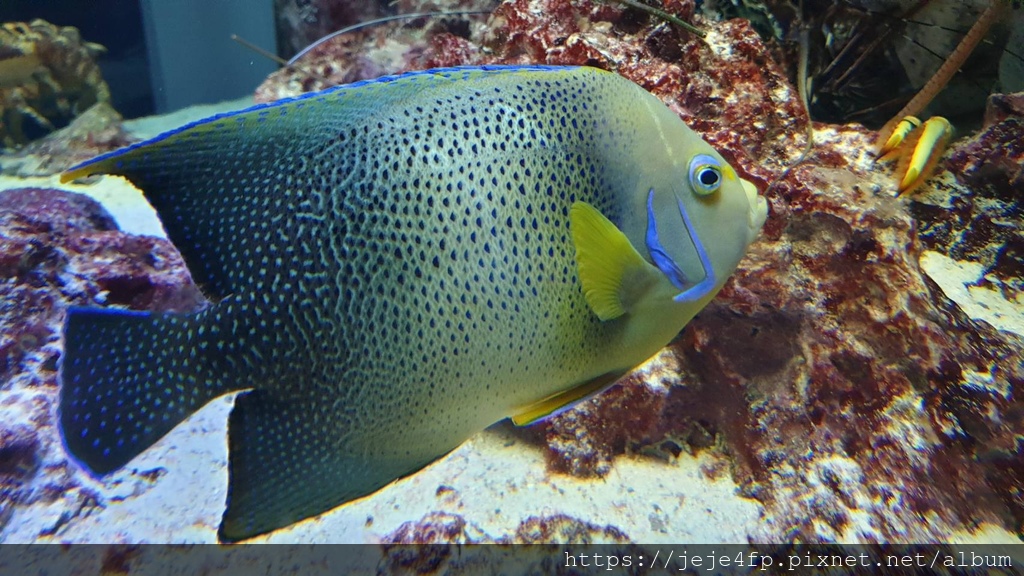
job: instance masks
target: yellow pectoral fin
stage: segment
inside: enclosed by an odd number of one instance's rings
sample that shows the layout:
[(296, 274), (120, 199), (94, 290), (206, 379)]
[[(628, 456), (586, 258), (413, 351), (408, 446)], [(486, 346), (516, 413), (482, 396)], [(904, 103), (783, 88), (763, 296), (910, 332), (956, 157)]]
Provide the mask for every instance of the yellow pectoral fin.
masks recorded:
[(597, 316), (603, 321), (614, 319), (626, 313), (627, 305), (623, 296), (623, 282), (635, 273), (645, 273), (650, 266), (636, 250), (625, 235), (597, 209), (585, 202), (577, 201), (570, 209), (570, 227), (575, 248), (577, 269), (587, 303)]
[(558, 412), (577, 402), (581, 401), (602, 391), (616, 382), (625, 373), (619, 372), (614, 372), (605, 374), (565, 391), (556, 394), (523, 408), (511, 417), (512, 422), (517, 426), (523, 426), (531, 424)]

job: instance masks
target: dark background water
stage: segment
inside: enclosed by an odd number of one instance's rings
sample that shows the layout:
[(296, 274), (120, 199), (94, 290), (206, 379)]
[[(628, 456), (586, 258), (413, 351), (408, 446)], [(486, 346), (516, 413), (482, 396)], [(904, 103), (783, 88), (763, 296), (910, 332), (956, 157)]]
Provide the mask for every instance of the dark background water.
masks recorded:
[(236, 34), (272, 52), (276, 50), (272, 0), (0, 0), (0, 22), (30, 21), (38, 17), (58, 26), (75, 26), (80, 32), (83, 40), (102, 44), (109, 51), (98, 58), (103, 76), (109, 85), (114, 106), (126, 119), (170, 111), (195, 104), (216, 102), (250, 95), (260, 83), (277, 65), (232, 41), (231, 35)]

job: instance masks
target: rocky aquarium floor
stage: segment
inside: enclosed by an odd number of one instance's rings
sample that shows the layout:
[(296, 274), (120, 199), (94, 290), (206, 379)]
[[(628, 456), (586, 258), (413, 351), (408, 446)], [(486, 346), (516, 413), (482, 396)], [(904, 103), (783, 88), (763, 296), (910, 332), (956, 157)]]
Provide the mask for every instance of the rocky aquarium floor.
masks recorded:
[[(762, 236), (721, 294), (657, 357), (603, 395), (524, 430), (499, 423), (424, 470), (363, 499), (257, 540), (273, 542), (994, 542), (1019, 543), (1024, 527), (1024, 206), (1024, 94), (991, 95), (983, 129), (955, 141), (934, 177), (912, 198), (895, 198), (891, 168), (874, 163), (870, 151), (874, 134), (859, 125), (813, 124), (814, 146), (809, 158), (766, 192), (771, 211)], [(85, 305), (188, 312), (205, 303), (139, 192), (119, 178), (102, 177), (87, 185), (60, 185), (55, 174), (78, 161), (160, 131), (160, 121), (122, 123), (112, 110), (95, 107), (67, 129), (0, 159), (0, 500), (0, 542), (215, 542), (226, 491), (226, 418), (232, 398), (215, 400), (123, 470), (97, 481), (68, 459), (54, 424), (61, 325), (68, 305)], [(445, 31), (381, 39), (373, 30), (277, 72), (256, 92), (258, 101), (293, 94), (326, 78), (349, 80), (429, 66), (492, 63), (587, 64), (615, 70), (660, 97), (763, 191), (802, 152), (808, 119), (786, 77), (746, 20), (696, 21), (710, 31), (706, 43), (645, 14), (585, 0), (506, 0), (489, 19), (457, 34)], [(688, 17), (694, 4), (678, 0), (670, 10)], [(363, 66), (339, 70), (339, 61)]]

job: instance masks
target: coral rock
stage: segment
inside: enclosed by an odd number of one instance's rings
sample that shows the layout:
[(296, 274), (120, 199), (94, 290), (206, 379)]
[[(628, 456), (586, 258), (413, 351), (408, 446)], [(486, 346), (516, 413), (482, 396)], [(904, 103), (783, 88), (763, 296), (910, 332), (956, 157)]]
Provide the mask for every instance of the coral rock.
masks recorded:
[(465, 542), (466, 522), (461, 516), (444, 513), (432, 513), (418, 521), (405, 523), (387, 537), (386, 541), (396, 544), (433, 544), (455, 542)]
[(918, 203), (911, 208), (920, 222), (922, 240), (929, 249), (938, 251), (956, 260), (978, 261), (985, 266), (986, 282), (1004, 285), (1011, 293), (1024, 293), (1024, 195), (1024, 93), (1010, 95), (994, 95), (990, 98), (984, 127), (981, 132), (954, 146), (946, 167), (964, 188), (949, 188), (942, 205)]
[(91, 107), (72, 121), (69, 125), (32, 142), (3, 159), (0, 169), (3, 173), (19, 176), (45, 176), (59, 173), (81, 162), (130, 144), (135, 141), (123, 128), (121, 116), (108, 103), (102, 102)]
[(92, 199), (79, 194), (56, 194), (53, 190), (36, 188), (21, 188), (8, 190), (0, 194), (0, 227), (24, 234), (45, 234), (58, 233), (64, 235), (74, 231), (110, 231), (117, 230), (117, 225), (107, 211)]
[(516, 530), (513, 540), (515, 544), (543, 544), (548, 543), (571, 544), (599, 544), (626, 543), (630, 540), (621, 530), (610, 526), (600, 526), (561, 514), (540, 517), (534, 516), (525, 519)]
[(5, 64), (3, 81), (0, 85), (0, 145), (11, 147), (25, 144), (33, 138), (33, 132), (45, 133), (64, 125), (96, 103), (110, 102), (110, 91), (95, 60), (106, 48), (94, 43), (83, 42), (79, 31), (73, 27), (59, 27), (37, 18), (30, 23), (16, 22), (0, 24), (0, 58)]
[(7, 484), (20, 481), (32, 476), (39, 463), (37, 455), (41, 443), (35, 430), (27, 426), (19, 426), (11, 428), (0, 429), (0, 482)]

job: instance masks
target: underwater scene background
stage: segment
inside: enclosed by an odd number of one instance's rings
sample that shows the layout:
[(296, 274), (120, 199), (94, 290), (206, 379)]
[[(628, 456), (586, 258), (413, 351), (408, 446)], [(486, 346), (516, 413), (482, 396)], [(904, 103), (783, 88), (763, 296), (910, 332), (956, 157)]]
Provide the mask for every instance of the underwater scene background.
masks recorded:
[[(962, 542), (1020, 543), (1024, 530), (1024, 208), (1024, 7), (1011, 0), (669, 0), (641, 3), (591, 0), (417, 1), (306, 0), (183, 2), (176, 6), (111, 0), (103, 10), (75, 11), (58, 2), (0, 3), (0, 449), (0, 542), (216, 543), (228, 490), (228, 417), (236, 394), (215, 399), (121, 469), (97, 478), (67, 454), (58, 424), (63, 328), (69, 307), (87, 306), (186, 314), (209, 305), (141, 191), (114, 175), (62, 183), (60, 173), (84, 161), (211, 115), (380, 76), (439, 67), (493, 64), (585, 65), (613, 71), (658, 97), (767, 198), (769, 212), (763, 230), (723, 289), (663, 350), (609, 389), (541, 421), (520, 428), (502, 420), (421, 470), (334, 510), (252, 539), (267, 542), (531, 543)], [(878, 133), (906, 114), (950, 119), (956, 135), (911, 136), (895, 162), (878, 161)], [(458, 10), (453, 14), (389, 21), (339, 35), (286, 62), (321, 37), (344, 27), (384, 16)], [(898, 194), (916, 148), (934, 157), (905, 194)], [(233, 34), (278, 55), (279, 64), (231, 40)], [(928, 82), (945, 64), (954, 73), (942, 87)], [(931, 98), (907, 112), (922, 88)], [(698, 27), (701, 35), (680, 26), (670, 16)]]

